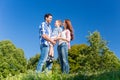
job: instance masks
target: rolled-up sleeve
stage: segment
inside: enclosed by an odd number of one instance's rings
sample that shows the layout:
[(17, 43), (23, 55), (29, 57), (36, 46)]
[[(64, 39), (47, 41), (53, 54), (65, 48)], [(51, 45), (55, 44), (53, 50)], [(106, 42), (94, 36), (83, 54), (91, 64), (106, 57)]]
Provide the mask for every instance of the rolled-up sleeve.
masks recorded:
[(46, 32), (45, 28), (45, 24), (43, 22), (41, 25), (41, 30), (40, 28), (41, 35), (45, 34)]
[(43, 34), (46, 34), (45, 23), (42, 23), (39, 27), (39, 34), (40, 38)]

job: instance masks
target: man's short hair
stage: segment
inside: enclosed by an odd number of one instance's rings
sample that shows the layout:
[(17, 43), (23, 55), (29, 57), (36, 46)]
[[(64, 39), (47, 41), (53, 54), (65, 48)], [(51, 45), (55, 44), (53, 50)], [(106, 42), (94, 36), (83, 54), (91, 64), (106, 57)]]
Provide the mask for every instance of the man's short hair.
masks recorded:
[(44, 15), (44, 19), (45, 21), (47, 17), (48, 19), (48, 17), (53, 15), (52, 14), (48, 13)]

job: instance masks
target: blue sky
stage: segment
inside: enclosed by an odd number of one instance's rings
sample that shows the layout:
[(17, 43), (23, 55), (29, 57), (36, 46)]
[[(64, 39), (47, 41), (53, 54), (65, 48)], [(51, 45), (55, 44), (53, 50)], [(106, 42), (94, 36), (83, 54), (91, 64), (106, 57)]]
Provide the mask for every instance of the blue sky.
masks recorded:
[[(120, 30), (120, 1), (118, 0), (0, 0), (0, 41), (3, 40), (10, 40), (17, 46), (15, 47), (21, 48), (24, 50), (26, 58), (29, 58), (36, 55), (38, 53), (40, 53), (39, 46), (39, 35), (38, 30), (39, 24), (43, 21), (43, 17), (45, 13), (51, 13), (53, 16), (53, 20), (51, 24), (53, 29), (54, 27), (54, 23), (56, 19), (59, 19), (63, 21), (66, 18), (71, 20), (74, 30), (75, 38), (71, 43), (72, 45), (77, 44), (81, 44), (85, 43), (86, 45), (87, 41), (86, 36), (88, 35), (88, 31), (94, 32), (92, 31), (98, 30), (101, 34), (104, 39), (110, 42), (109, 43), (108, 45), (111, 50), (120, 58), (120, 36), (119, 38)], [(57, 54), (54, 55), (57, 56)]]

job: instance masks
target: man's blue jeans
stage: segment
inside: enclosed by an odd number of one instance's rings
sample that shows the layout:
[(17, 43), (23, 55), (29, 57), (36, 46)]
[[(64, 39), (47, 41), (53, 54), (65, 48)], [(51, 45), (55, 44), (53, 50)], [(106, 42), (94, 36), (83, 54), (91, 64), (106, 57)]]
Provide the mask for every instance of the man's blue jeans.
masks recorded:
[(63, 44), (58, 45), (57, 49), (58, 51), (58, 56), (60, 61), (61, 69), (63, 73), (69, 73), (69, 69), (68, 56), (68, 46), (66, 42), (61, 43)]
[(39, 61), (37, 67), (37, 72), (42, 72), (42, 69), (45, 62), (46, 62), (46, 64), (46, 68), (49, 70), (53, 69), (52, 68), (52, 63), (48, 62), (47, 63), (46, 61), (48, 56), (49, 50), (49, 46), (45, 45), (46, 44), (41, 44), (40, 47), (41, 52)]

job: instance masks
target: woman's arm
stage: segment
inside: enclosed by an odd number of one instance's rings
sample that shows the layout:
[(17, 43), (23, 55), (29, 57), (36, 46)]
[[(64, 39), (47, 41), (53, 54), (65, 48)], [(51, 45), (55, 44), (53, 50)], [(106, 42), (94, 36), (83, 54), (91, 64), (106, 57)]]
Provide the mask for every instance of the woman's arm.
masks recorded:
[(67, 38), (57, 37), (57, 40), (61, 40), (69, 42), (69, 40), (65, 39)]
[(66, 39), (70, 42), (71, 39), (70, 32), (69, 30), (66, 30)]
[(68, 29), (66, 32), (66, 38), (60, 37), (60, 33), (59, 36), (58, 35), (57, 40), (61, 40), (65, 41), (70, 42), (70, 31)]

